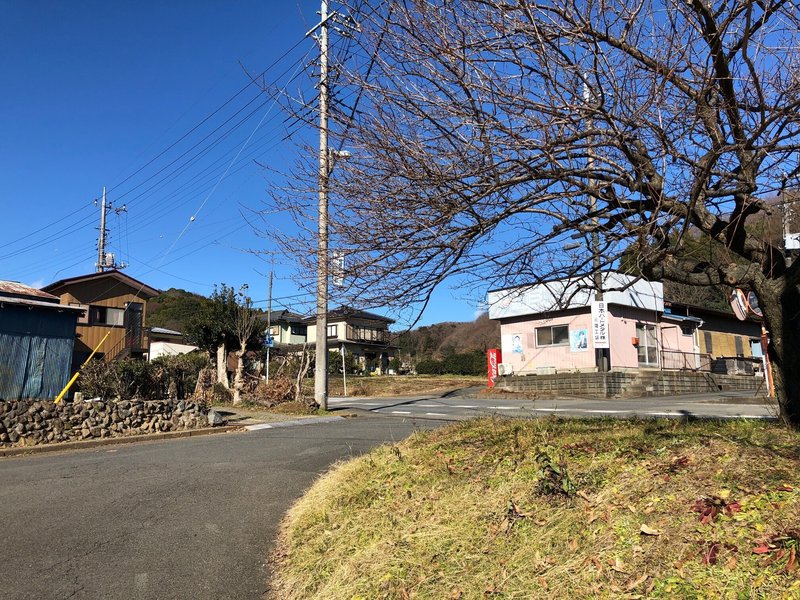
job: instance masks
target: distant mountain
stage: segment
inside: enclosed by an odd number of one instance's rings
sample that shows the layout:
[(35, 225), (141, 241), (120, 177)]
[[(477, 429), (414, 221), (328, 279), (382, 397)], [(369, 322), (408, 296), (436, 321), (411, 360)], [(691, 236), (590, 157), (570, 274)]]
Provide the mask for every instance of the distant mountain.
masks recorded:
[(203, 306), (211, 302), (207, 297), (181, 289), (171, 288), (165, 292), (148, 301), (147, 308), (146, 323), (148, 327), (161, 327), (185, 333), (187, 323), (192, 316), (198, 313)]
[(499, 322), (489, 320), (488, 314), (483, 314), (474, 321), (470, 322), (448, 322), (424, 326), (399, 335), (394, 343), (400, 347), (403, 354), (411, 356), (418, 360), (424, 358), (440, 359), (450, 354), (461, 354), (476, 351), (483, 352), (487, 349), (500, 346), (500, 327)]

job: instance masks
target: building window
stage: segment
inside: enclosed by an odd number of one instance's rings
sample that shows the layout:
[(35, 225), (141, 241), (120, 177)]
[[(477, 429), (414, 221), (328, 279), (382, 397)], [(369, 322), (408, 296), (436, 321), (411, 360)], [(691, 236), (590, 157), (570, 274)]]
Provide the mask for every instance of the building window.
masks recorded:
[(334, 324), (335, 325), (328, 325), (327, 328), (327, 337), (331, 338), (335, 338), (338, 337), (338, 325)]
[(303, 325), (291, 325), (291, 335), (300, 336), (306, 336), (307, 332), (307, 327)]
[(636, 328), (636, 332), (639, 343), (637, 349), (639, 366), (658, 366), (658, 361), (656, 335), (655, 326), (637, 323)]
[(569, 345), (569, 334), (567, 325), (560, 325), (558, 326), (551, 326), (539, 328), (536, 328), (536, 341), (538, 347), (547, 346), (564, 346)]
[(76, 303), (70, 303), (69, 306), (79, 307), (85, 311), (81, 314), (80, 314), (77, 320), (77, 324), (89, 324), (89, 317), (90, 309), (89, 305), (82, 304)]
[(91, 306), (89, 309), (89, 324), (95, 325), (116, 326), (122, 327), (124, 324), (125, 309), (99, 306)]

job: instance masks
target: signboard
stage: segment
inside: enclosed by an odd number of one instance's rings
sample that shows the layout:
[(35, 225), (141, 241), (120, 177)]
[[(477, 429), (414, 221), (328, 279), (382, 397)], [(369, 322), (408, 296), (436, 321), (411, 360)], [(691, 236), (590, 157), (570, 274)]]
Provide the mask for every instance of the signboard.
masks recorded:
[(501, 361), (502, 363), (501, 350), (497, 349), (487, 349), (487, 361), (488, 381), (487, 385), (489, 388), (493, 388), (498, 377), (498, 366)]
[(607, 301), (595, 301), (591, 303), (592, 326), (592, 336), (594, 348), (610, 348), (609, 336), (608, 309)]

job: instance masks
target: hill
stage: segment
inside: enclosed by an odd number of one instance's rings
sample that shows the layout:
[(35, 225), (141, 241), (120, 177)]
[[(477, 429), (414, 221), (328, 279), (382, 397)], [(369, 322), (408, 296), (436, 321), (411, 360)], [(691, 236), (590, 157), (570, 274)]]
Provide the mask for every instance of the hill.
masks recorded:
[(149, 327), (161, 327), (182, 332), (186, 332), (186, 326), (191, 317), (197, 313), (204, 306), (211, 302), (207, 297), (181, 289), (171, 288), (165, 292), (148, 301), (147, 308), (146, 322)]
[(395, 342), (400, 348), (402, 354), (418, 360), (426, 358), (440, 359), (451, 354), (461, 354), (479, 351), (484, 352), (491, 347), (500, 347), (500, 326), (498, 322), (489, 320), (488, 314), (484, 313), (473, 322), (447, 322), (425, 326), (400, 334)]

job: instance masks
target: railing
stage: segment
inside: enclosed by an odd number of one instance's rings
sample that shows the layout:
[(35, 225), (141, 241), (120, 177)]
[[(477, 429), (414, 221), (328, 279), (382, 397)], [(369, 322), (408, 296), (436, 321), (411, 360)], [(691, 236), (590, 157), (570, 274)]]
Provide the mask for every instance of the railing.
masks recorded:
[(375, 343), (388, 344), (390, 340), (390, 333), (386, 330), (380, 330), (348, 325), (346, 331), (346, 339), (350, 341), (370, 342)]
[(661, 350), (661, 366), (662, 370), (686, 370), (710, 372), (712, 362), (711, 355), (707, 353), (692, 353), (670, 350)]

